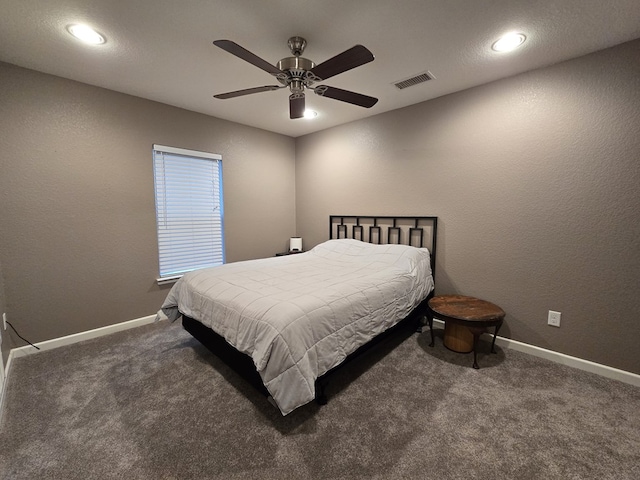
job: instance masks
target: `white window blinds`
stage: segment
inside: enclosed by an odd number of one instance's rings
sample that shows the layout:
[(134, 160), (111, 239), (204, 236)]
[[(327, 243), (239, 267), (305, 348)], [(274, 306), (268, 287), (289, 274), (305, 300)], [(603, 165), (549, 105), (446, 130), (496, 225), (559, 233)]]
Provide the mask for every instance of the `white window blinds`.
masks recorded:
[(223, 197), (222, 186), (222, 159), (220, 155), (157, 145), (154, 145), (153, 153), (158, 242), (159, 250), (159, 283), (179, 278), (185, 272), (201, 268), (216, 266), (224, 263)]

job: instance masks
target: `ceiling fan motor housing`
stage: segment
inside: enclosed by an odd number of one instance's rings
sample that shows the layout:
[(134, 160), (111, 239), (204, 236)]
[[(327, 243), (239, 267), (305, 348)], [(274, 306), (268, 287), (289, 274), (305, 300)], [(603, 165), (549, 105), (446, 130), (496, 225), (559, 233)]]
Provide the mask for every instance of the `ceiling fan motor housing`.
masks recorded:
[(304, 57), (295, 56), (293, 57), (286, 57), (278, 62), (277, 68), (288, 74), (275, 77), (284, 85), (291, 87), (291, 91), (298, 90), (302, 91), (303, 87), (311, 85), (305, 80), (305, 73), (315, 67), (315, 63)]

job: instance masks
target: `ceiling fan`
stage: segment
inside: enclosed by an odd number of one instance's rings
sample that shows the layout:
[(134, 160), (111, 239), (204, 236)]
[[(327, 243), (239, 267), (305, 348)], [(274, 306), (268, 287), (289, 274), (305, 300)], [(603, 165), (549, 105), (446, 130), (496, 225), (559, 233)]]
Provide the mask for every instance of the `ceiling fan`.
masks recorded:
[(234, 42), (229, 40), (217, 40), (212, 43), (222, 49), (248, 62), (274, 76), (281, 85), (269, 85), (240, 90), (214, 95), (217, 99), (227, 99), (251, 94), (280, 89), (288, 87), (290, 91), (289, 102), (290, 118), (295, 119), (303, 117), (305, 108), (305, 89), (309, 89), (321, 96), (368, 108), (376, 104), (379, 99), (362, 94), (325, 85), (313, 85), (319, 82), (374, 60), (373, 54), (365, 47), (361, 45), (357, 45), (317, 65), (310, 60), (301, 56), (307, 43), (303, 37), (293, 36), (287, 42), (293, 56), (284, 58), (275, 66), (262, 59)]

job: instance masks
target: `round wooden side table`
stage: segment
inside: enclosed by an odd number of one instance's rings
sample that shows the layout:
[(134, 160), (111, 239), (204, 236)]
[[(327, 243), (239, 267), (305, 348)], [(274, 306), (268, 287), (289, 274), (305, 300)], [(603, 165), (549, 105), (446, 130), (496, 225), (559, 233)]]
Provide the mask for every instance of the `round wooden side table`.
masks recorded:
[(467, 353), (473, 350), (474, 356), (473, 368), (478, 369), (477, 356), (477, 346), (480, 335), (486, 332), (488, 327), (495, 327), (491, 349), (491, 353), (495, 353), (495, 343), (496, 337), (505, 317), (505, 312), (498, 306), (484, 300), (472, 297), (459, 295), (439, 295), (430, 299), (428, 303), (427, 316), (431, 337), (430, 347), (434, 347), (433, 322), (434, 317), (445, 321), (445, 328), (444, 343), (447, 348), (460, 353)]

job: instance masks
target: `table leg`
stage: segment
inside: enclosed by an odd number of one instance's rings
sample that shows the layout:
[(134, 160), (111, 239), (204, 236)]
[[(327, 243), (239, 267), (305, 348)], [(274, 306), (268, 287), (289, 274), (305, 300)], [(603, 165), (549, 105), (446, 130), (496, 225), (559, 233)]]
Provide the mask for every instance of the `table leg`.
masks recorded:
[(477, 347), (479, 340), (480, 336), (487, 330), (484, 328), (475, 328), (469, 327), (469, 329), (473, 335), (473, 349), (474, 359), (473, 368), (475, 369), (479, 369), (479, 365), (477, 362)]
[(431, 347), (434, 347), (434, 342), (433, 323), (433, 316), (428, 313), (427, 312), (426, 316), (430, 331), (431, 341), (432, 342), (428, 345)]
[(477, 362), (477, 345), (479, 337), (479, 335), (475, 334), (474, 335), (474, 344), (473, 349), (474, 359), (473, 368), (475, 369), (479, 369), (479, 366)]
[(502, 321), (499, 321), (501, 322), (497, 324), (495, 328), (492, 344), (491, 349), (491, 353), (497, 353), (495, 349), (495, 345), (497, 334), (499, 330), (502, 325)]

